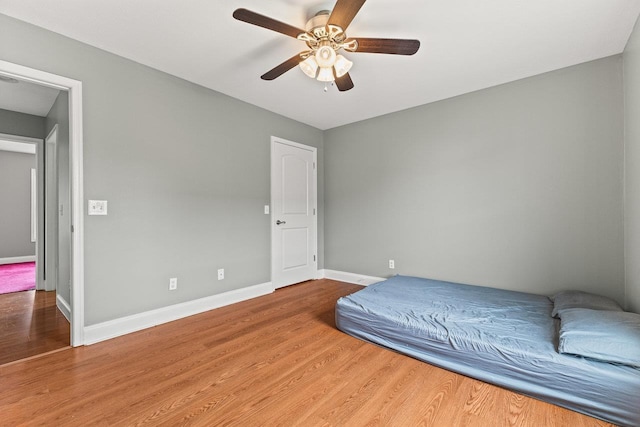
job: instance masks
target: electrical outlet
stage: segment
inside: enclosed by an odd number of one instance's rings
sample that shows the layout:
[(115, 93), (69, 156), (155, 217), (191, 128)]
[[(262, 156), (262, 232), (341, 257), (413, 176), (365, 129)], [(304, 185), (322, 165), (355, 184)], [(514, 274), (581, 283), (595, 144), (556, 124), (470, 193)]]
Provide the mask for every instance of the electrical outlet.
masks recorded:
[(108, 215), (108, 202), (105, 200), (88, 200), (88, 215)]
[(169, 289), (170, 291), (175, 290), (177, 289), (177, 285), (178, 279), (176, 278), (170, 278), (169, 283)]
[(391, 269), (395, 269), (395, 261), (393, 260), (389, 260), (389, 268)]
[(224, 269), (219, 269), (217, 270), (218, 280), (223, 280), (224, 278)]

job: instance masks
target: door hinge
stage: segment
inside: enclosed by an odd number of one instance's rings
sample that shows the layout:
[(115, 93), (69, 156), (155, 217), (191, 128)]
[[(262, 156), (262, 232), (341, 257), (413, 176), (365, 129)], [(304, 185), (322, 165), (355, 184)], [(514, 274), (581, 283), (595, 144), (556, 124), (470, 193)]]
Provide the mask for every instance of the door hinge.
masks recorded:
[(314, 207), (313, 211), (313, 215), (316, 215), (316, 210)]
[(317, 163), (313, 162), (313, 169), (316, 169), (316, 164)]
[(314, 255), (313, 257), (314, 263), (316, 260), (316, 255)]
[(74, 227), (75, 226), (71, 225), (71, 230), (72, 234), (74, 231)]

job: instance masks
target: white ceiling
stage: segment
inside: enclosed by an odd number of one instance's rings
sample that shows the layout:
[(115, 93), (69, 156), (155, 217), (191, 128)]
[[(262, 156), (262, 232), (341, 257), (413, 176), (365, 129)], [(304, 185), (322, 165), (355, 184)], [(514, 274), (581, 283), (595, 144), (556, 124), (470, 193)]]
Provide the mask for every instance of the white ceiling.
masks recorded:
[(58, 90), (22, 81), (15, 83), (10, 83), (0, 79), (0, 109), (2, 109), (44, 117), (48, 114), (60, 91)]
[(304, 42), (232, 19), (232, 10), (242, 7), (299, 27), (304, 27), (307, 18), (328, 2), (309, 0), (186, 0), (0, 0), (0, 12), (51, 30), (321, 129), (326, 129), (427, 103), (622, 52), (640, 12), (640, 0), (368, 0), (346, 32), (352, 37), (415, 38), (421, 40), (421, 49), (413, 56), (404, 56), (355, 53), (345, 55), (355, 63), (350, 73), (355, 85), (354, 89), (340, 94), (335, 87), (324, 93), (323, 84), (310, 79), (296, 68), (273, 81), (262, 81), (259, 76), (305, 48)]

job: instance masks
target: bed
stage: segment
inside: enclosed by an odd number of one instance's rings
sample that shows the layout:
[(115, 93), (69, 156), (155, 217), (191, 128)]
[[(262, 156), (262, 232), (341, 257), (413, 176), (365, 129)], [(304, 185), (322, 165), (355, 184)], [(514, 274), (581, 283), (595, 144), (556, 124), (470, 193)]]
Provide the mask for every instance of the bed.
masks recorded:
[(558, 353), (560, 320), (551, 316), (555, 304), (546, 296), (404, 276), (395, 276), (385, 281), (371, 285), (351, 295), (339, 299), (336, 306), (336, 324), (339, 329), (353, 336), (397, 351), (434, 365), (503, 387), (619, 425), (640, 426), (640, 368), (619, 363), (608, 363), (594, 359)]

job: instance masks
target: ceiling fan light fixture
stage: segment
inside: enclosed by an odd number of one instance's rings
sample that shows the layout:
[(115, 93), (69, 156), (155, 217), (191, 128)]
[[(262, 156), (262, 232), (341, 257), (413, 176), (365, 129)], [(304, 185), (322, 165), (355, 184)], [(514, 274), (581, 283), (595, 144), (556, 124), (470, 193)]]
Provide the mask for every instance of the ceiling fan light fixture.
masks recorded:
[(334, 77), (332, 68), (329, 68), (321, 67), (319, 72), (318, 75), (317, 80), (323, 82), (330, 82), (334, 81)]
[(315, 56), (316, 61), (318, 65), (322, 68), (331, 68), (334, 64), (336, 60), (336, 52), (332, 47), (328, 45), (324, 45), (317, 49)]
[(309, 77), (311, 78), (315, 78), (317, 73), (318, 68), (318, 64), (314, 56), (309, 56), (308, 58), (301, 62), (300, 62), (299, 66), (304, 73)]
[(336, 74), (336, 77), (340, 78), (349, 72), (352, 67), (353, 63), (341, 55), (337, 55), (336, 60), (334, 66)]

